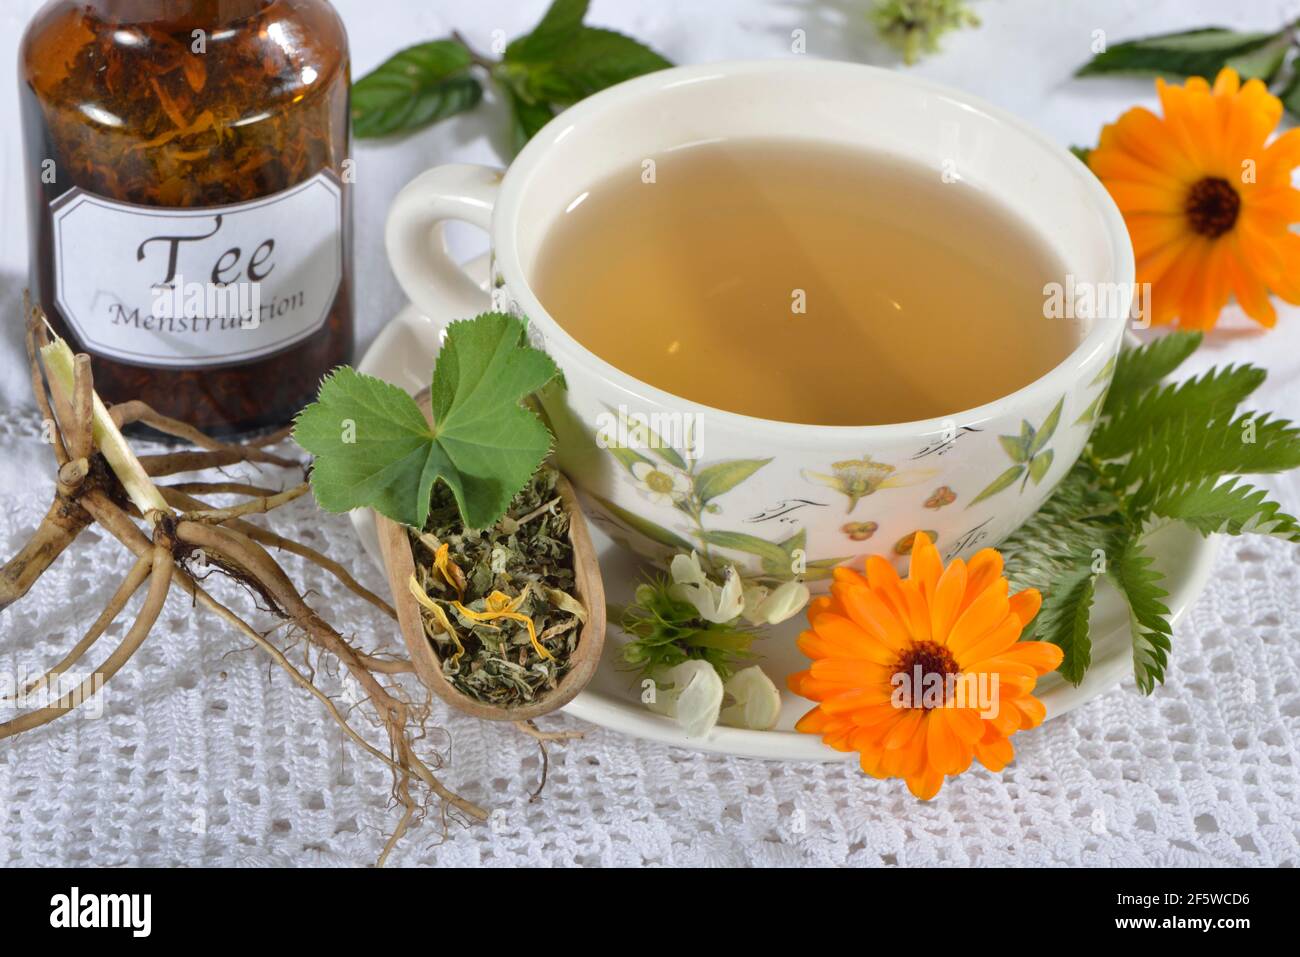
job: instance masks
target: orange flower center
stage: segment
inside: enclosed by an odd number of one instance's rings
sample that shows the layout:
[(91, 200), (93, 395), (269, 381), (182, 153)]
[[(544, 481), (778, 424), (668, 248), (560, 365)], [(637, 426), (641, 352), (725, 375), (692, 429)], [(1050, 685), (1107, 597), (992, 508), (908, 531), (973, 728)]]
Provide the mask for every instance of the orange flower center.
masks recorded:
[[(946, 675), (959, 673), (959, 666), (947, 648), (932, 641), (923, 641), (912, 644), (900, 657), (895, 667), (895, 675), (901, 674), (907, 677), (902, 686), (907, 692), (904, 696), (906, 707), (927, 707), (923, 690), (930, 684), (928, 676), (935, 673), (946, 679)], [(916, 704), (912, 704), (913, 696), (917, 699)], [(942, 683), (946, 690), (946, 680)]]
[(1241, 205), (1240, 195), (1227, 180), (1217, 177), (1204, 177), (1190, 187), (1185, 203), (1185, 211), (1192, 229), (1209, 239), (1216, 239), (1231, 229), (1237, 220)]

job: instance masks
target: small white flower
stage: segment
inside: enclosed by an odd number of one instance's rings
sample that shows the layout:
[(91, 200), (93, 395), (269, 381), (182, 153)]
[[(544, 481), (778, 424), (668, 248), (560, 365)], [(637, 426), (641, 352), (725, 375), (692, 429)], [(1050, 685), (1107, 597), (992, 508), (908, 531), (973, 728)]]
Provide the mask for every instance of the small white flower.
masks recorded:
[(698, 555), (694, 552), (689, 556), (679, 554), (674, 556), (669, 570), (673, 581), (669, 592), (674, 598), (692, 604), (704, 620), (719, 624), (731, 622), (740, 615), (744, 607), (743, 583), (734, 566), (728, 566), (721, 585), (711, 580), (702, 569)]
[(702, 660), (691, 660), (657, 673), (653, 676), (657, 684), (667, 686), (657, 690), (653, 702), (647, 705), (651, 710), (674, 719), (683, 727), (688, 737), (703, 737), (717, 724), (724, 695), (723, 682), (710, 664)]
[(649, 501), (656, 505), (671, 504), (685, 496), (690, 490), (692, 485), (690, 477), (684, 472), (671, 466), (655, 464), (648, 462), (637, 462), (632, 465), (631, 472), (634, 478), (641, 487), (643, 493)]
[(779, 717), (781, 703), (779, 691), (768, 676), (757, 666), (751, 666), (735, 673), (724, 685), (724, 693), (733, 702), (720, 710), (719, 722), (723, 725), (762, 731), (771, 730), (776, 724)]
[(742, 614), (751, 625), (775, 625), (787, 620), (800, 612), (809, 601), (810, 593), (807, 587), (801, 582), (792, 580), (784, 583), (773, 589), (760, 585), (749, 585), (744, 590), (744, 606)]

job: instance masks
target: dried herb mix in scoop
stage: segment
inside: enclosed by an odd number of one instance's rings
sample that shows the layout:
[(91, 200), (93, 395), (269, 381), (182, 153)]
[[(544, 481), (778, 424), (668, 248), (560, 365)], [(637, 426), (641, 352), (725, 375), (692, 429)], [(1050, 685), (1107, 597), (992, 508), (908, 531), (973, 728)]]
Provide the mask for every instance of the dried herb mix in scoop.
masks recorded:
[(437, 651), (444, 675), (453, 686), (473, 699), (504, 707), (521, 705), (554, 688), (567, 671), (587, 613), (575, 595), (574, 554), (568, 537), (569, 519), (556, 489), (557, 471), (543, 467), (520, 491), (501, 520), (485, 530), (465, 529), (448, 486), (440, 484), (434, 488), (430, 512), (423, 531), (408, 529), (415, 559), (418, 593), (426, 633)]

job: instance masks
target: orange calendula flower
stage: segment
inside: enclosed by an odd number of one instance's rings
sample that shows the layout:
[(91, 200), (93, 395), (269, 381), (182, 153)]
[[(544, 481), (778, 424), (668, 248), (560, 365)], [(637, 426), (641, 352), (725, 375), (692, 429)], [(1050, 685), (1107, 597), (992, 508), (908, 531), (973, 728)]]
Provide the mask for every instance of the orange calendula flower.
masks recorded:
[(820, 703), (796, 724), (798, 731), (820, 735), (832, 749), (859, 752), (862, 769), (872, 777), (902, 777), (913, 794), (927, 800), (939, 792), (945, 776), (963, 773), (976, 758), (991, 771), (1000, 771), (1013, 759), (1012, 734), (1041, 724), (1046, 709), (1032, 694), (1038, 678), (1058, 667), (1063, 651), (1052, 643), (1018, 640), (1024, 627), (1040, 609), (1040, 594), (1032, 588), (1010, 596), (1000, 553), (986, 547), (966, 562), (956, 558), (945, 570), (935, 545), (920, 532), (912, 549), (908, 578), (901, 579), (888, 561), (879, 556), (868, 557), (864, 574), (837, 568), (830, 595), (814, 599), (807, 610), (811, 628), (799, 635), (799, 648), (813, 660), (810, 668), (790, 676), (787, 685), (797, 694)]
[(1291, 130), (1268, 142), (1284, 111), (1281, 103), (1258, 78), (1242, 84), (1235, 70), (1224, 68), (1211, 87), (1204, 78), (1190, 77), (1183, 86), (1156, 81), (1164, 116), (1136, 107), (1102, 130), (1099, 146), (1088, 155), (1088, 164), (1110, 192), (1124, 216), (1136, 255), (1138, 283), (1151, 283), (1151, 322), (1197, 329), (1211, 329), (1232, 295), (1248, 316), (1269, 328), (1277, 322), (1269, 292), (1300, 305), (1300, 236), (1289, 227), (1300, 220), (1300, 192), (1291, 186), (1292, 172), (1300, 163), (1300, 130)]

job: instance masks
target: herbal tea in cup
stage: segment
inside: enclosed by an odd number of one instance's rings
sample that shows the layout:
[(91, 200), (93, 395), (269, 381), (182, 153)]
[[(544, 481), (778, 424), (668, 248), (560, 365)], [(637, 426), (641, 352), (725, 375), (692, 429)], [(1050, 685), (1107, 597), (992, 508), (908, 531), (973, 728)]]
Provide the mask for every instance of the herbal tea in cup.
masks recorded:
[(955, 413), (1012, 393), (1048, 372), (1078, 346), (1081, 331), (1075, 321), (1044, 319), (1044, 285), (1064, 279), (1065, 267), (1034, 232), (980, 192), (919, 165), (838, 145), (740, 138), (669, 151), (611, 174), (575, 196), (542, 244), (536, 269), (536, 294), (551, 316), (584, 347), (635, 378), (697, 403), (760, 418), (808, 424), (851, 426), (906, 422)]

